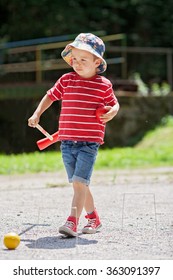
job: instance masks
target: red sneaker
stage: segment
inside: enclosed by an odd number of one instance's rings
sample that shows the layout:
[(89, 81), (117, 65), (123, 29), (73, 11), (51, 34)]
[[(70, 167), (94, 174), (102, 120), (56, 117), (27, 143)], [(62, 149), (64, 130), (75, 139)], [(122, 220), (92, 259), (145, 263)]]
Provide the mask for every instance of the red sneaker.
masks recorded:
[(89, 214), (88, 214), (84, 217), (88, 219), (88, 224), (82, 229), (82, 233), (87, 234), (95, 234), (100, 227), (101, 229), (101, 225), (102, 226), (98, 215), (96, 210), (94, 210), (93, 213)]
[(67, 236), (73, 236), (73, 237), (77, 236), (77, 228), (78, 218), (76, 222), (76, 217), (70, 216), (69, 216), (65, 224), (59, 228), (59, 233), (63, 234)]

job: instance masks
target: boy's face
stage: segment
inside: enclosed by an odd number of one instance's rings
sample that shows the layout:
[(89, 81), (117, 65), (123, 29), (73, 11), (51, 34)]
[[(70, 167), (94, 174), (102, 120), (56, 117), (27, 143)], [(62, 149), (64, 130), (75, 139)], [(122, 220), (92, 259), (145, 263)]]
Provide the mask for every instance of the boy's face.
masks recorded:
[(97, 71), (97, 67), (100, 65), (101, 61), (101, 59), (94, 56), (94, 55), (87, 51), (81, 50), (76, 48), (72, 48), (72, 66), (75, 72), (79, 75), (84, 78), (89, 78), (95, 75)]

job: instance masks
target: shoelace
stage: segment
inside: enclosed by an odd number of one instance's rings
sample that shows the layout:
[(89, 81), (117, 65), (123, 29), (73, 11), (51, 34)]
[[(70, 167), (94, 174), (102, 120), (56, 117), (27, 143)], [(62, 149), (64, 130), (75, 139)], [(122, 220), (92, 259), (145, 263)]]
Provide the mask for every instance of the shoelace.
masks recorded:
[(74, 226), (74, 223), (71, 221), (66, 221), (65, 226), (71, 228), (75, 227)]
[(88, 223), (86, 227), (90, 227), (95, 226), (96, 219), (88, 219)]

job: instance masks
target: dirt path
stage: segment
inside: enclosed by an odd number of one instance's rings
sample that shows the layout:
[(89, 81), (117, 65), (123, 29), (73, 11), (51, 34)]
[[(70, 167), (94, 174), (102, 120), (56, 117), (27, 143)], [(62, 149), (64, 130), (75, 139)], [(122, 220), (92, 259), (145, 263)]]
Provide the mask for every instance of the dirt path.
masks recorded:
[[(173, 259), (173, 167), (161, 168), (137, 170), (132, 171), (126, 170), (95, 171), (94, 173), (91, 187), (95, 198), (97, 208), (100, 214), (103, 226), (100, 232), (94, 235), (85, 235), (81, 234), (81, 229), (86, 222), (83, 214), (80, 221), (78, 238), (68, 239), (62, 237), (58, 232), (58, 228), (65, 220), (69, 212), (69, 205), (71, 204), (72, 188), (67, 182), (65, 172), (19, 175), (0, 176), (0, 211), (1, 215), (0, 226), (1, 230), (0, 235), (1, 240), (0, 251), (0, 259), (25, 259), (43, 259), (71, 259), (115, 260), (146, 259)], [(2, 241), (4, 234), (11, 231), (14, 231), (21, 235), (21, 244), (15, 251), (8, 251), (4, 246)]]

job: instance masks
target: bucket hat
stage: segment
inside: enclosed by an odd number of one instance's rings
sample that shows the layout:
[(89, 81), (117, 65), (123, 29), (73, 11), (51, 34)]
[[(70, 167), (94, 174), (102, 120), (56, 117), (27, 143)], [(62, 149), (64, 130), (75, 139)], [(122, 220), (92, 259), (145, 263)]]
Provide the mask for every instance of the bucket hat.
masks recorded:
[(100, 38), (93, 34), (89, 33), (82, 33), (78, 35), (72, 43), (68, 44), (62, 52), (61, 54), (63, 59), (71, 66), (72, 66), (72, 47), (74, 47), (78, 49), (87, 51), (99, 58), (101, 59), (101, 62), (97, 69), (97, 73), (99, 74), (104, 72), (106, 70), (107, 66), (107, 64), (103, 57), (105, 50), (105, 46), (103, 42)]

